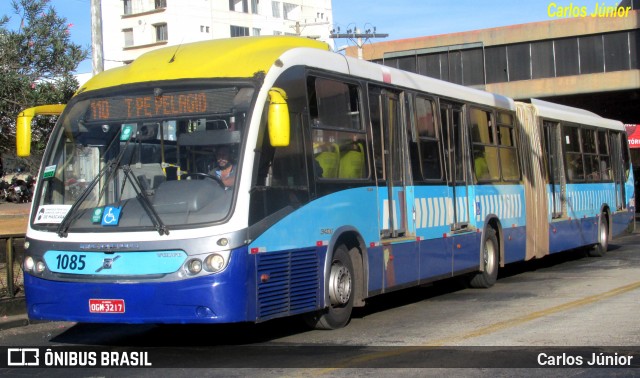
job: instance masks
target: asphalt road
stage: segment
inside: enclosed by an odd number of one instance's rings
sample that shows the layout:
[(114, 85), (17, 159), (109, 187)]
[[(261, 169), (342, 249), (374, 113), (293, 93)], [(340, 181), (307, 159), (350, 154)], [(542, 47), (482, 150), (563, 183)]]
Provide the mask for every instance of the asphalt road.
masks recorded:
[[(428, 287), (410, 289), (373, 298), (364, 309), (358, 309), (349, 325), (343, 329), (331, 331), (309, 331), (297, 318), (272, 321), (256, 325), (198, 326), (78, 324), (67, 322), (41, 323), (0, 332), (0, 345), (6, 347), (51, 347), (57, 354), (72, 351), (122, 351), (147, 352), (152, 368), (136, 369), (30, 369), (29, 374), (52, 376), (179, 376), (341, 376), (416, 376), (435, 375), (462, 376), (629, 376), (640, 375), (640, 233), (615, 239), (611, 244), (609, 253), (603, 258), (588, 258), (583, 251), (574, 251), (508, 267), (502, 270), (497, 284), (491, 289), (467, 289), (456, 278)], [(595, 369), (588, 365), (594, 355), (616, 357), (615, 369)], [(24, 368), (3, 368), (0, 373), (14, 376), (28, 373)], [(0, 363), (6, 353), (0, 349)], [(165, 367), (175, 367), (180, 369), (158, 370)]]

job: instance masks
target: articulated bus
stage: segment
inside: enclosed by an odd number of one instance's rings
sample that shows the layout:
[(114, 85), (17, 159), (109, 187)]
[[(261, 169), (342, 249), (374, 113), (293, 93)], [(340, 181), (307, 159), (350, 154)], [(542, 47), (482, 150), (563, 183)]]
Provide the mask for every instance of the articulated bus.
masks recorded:
[[(633, 181), (623, 125), (589, 112), (536, 100), (524, 102), (332, 53), (325, 43), (294, 37), (248, 37), (195, 43), (148, 52), (127, 66), (100, 73), (81, 87), (62, 112), (45, 151), (29, 223), (23, 268), (28, 312), (31, 319), (117, 323), (212, 323), (257, 322), (299, 314), (313, 327), (328, 329), (344, 327), (353, 309), (373, 296), (458, 275), (466, 277), (471, 287), (491, 287), (501, 266), (579, 247), (589, 247), (593, 255), (604, 255), (611, 237), (624, 231), (634, 219)], [(21, 120), (24, 135), (29, 135), (29, 118)]]

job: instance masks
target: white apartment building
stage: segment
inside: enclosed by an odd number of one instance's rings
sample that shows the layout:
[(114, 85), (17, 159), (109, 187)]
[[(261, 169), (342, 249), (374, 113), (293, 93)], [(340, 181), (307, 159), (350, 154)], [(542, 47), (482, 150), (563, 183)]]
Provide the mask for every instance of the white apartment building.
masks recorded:
[(127, 64), (143, 53), (161, 47), (197, 41), (232, 37), (270, 35), (298, 35), (315, 38), (333, 45), (333, 41), (329, 38), (332, 22), (332, 0), (101, 0), (104, 69), (107, 69)]

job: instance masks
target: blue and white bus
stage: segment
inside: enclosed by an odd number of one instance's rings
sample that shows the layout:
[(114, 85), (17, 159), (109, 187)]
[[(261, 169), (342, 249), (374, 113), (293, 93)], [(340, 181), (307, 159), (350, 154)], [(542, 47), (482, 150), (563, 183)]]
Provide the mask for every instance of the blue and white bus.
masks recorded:
[[(633, 184), (623, 124), (585, 111), (533, 100), (527, 103), (331, 53), (324, 43), (293, 37), (247, 37), (190, 44), (148, 52), (129, 65), (101, 73), (82, 86), (62, 112), (45, 152), (28, 228), (24, 267), (26, 296), (29, 318), (86, 322), (159, 323), (211, 323), (258, 322), (301, 313), (316, 328), (334, 329), (347, 325), (353, 307), (362, 306), (372, 296), (463, 274), (474, 288), (493, 286), (500, 266), (578, 247), (593, 247), (593, 253), (602, 256), (611, 237), (624, 231), (634, 219)], [(23, 112), (20, 135), (29, 135), (30, 111)]]

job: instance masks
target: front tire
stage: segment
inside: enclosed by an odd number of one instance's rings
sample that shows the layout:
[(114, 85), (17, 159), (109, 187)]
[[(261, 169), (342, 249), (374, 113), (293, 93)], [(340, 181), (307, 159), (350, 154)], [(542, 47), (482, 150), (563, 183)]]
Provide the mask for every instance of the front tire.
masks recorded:
[(475, 288), (488, 288), (494, 285), (497, 279), (499, 260), (499, 245), (495, 230), (491, 228), (487, 228), (483, 242), (482, 255), (483, 271), (477, 273), (469, 280), (469, 286)]
[(345, 326), (349, 321), (353, 307), (355, 278), (353, 265), (346, 246), (341, 245), (334, 251), (329, 276), (326, 280), (327, 289), (330, 302), (328, 308), (306, 316), (305, 320), (308, 325), (314, 328), (329, 330), (341, 328)]

